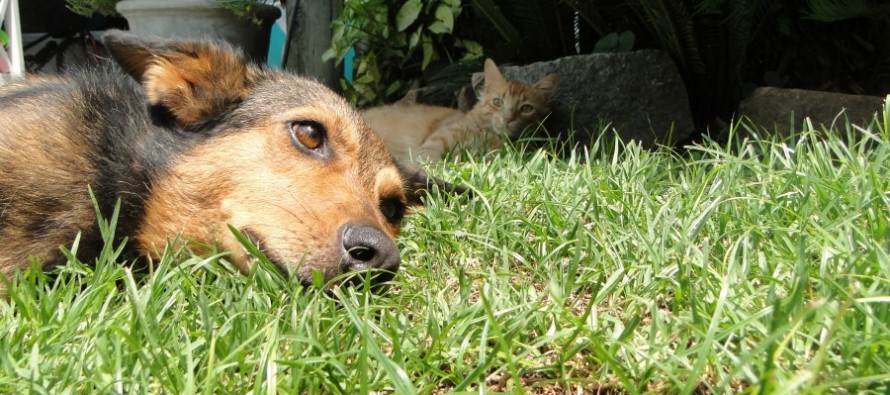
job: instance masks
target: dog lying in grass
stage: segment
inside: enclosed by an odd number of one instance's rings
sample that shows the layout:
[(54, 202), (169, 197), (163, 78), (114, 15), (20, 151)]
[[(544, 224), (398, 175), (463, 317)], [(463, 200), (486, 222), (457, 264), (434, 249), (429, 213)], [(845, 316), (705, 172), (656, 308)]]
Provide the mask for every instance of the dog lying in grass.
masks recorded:
[(215, 243), (232, 254), (228, 258), (243, 272), (250, 270), (251, 258), (227, 226), (237, 229), (284, 272), (292, 272), (308, 283), (317, 270), (327, 282), (341, 274), (377, 269), (391, 274), (401, 264), (394, 240), (408, 205), (420, 205), (420, 193), (436, 181), (443, 190), (455, 190), (451, 185), (430, 179), (420, 171), (399, 168), (376, 135), (349, 104), (321, 84), (282, 72), (267, 70), (246, 63), (239, 53), (221, 42), (142, 40), (121, 32), (107, 33), (105, 43), (117, 65), (65, 77), (38, 78), (0, 88), (0, 274), (8, 277), (28, 266), (29, 255), (37, 258), (47, 268), (65, 261), (59, 247), (70, 244), (81, 231), (78, 258), (89, 262), (103, 248), (90, 189), (104, 218), (110, 217), (118, 200), (121, 206), (116, 239), (126, 238), (134, 256), (156, 257), (168, 242), (182, 235), (196, 249)]

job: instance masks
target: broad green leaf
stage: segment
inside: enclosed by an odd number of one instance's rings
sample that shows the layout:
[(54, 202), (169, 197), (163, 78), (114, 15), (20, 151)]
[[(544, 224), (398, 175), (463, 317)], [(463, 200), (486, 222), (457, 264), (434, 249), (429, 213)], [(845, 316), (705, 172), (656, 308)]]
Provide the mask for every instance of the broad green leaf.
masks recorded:
[(454, 16), (459, 16), (461, 11), (461, 1), (459, 0), (445, 0), (441, 3), (451, 9)]
[(0, 45), (4, 46), (8, 45), (9, 41), (9, 39), (8, 35), (4, 30), (0, 29)]
[(403, 4), (399, 10), (396, 17), (396, 25), (397, 31), (403, 31), (416, 21), (422, 7), (421, 0), (410, 0)]
[(433, 33), (440, 34), (448, 33), (450, 32), (445, 25), (441, 22), (437, 20), (432, 23), (428, 26), (428, 30)]
[(594, 47), (594, 53), (602, 53), (615, 52), (616, 48), (618, 47), (619, 35), (613, 32), (606, 35), (599, 39), (596, 43)]
[(632, 51), (635, 41), (635, 36), (633, 32), (629, 31), (626, 31), (619, 34), (615, 32), (607, 34), (598, 40), (594, 47), (594, 53), (627, 52)]
[(451, 10), (448, 6), (443, 4), (438, 7), (435, 13), (436, 21), (431, 24), (428, 29), (433, 33), (442, 34), (450, 33), (453, 31), (454, 17)]
[(626, 31), (621, 33), (618, 40), (618, 52), (630, 52), (633, 48), (635, 41), (635, 34), (631, 31)]
[(482, 45), (475, 41), (471, 40), (462, 40), (462, 44), (467, 52), (462, 59), (467, 60), (478, 59), (482, 57), (484, 53)]

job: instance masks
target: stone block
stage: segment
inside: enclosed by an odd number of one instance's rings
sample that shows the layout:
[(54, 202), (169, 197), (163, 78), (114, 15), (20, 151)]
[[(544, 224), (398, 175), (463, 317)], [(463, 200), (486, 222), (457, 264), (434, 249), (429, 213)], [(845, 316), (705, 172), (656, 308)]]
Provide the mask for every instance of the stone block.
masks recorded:
[(802, 126), (806, 117), (810, 118), (814, 127), (818, 129), (821, 125), (843, 127), (848, 119), (853, 124), (865, 126), (871, 122), (876, 114), (880, 114), (883, 107), (883, 98), (875, 96), (856, 95), (796, 89), (786, 89), (766, 87), (756, 89), (740, 103), (739, 114), (748, 118), (756, 125), (783, 135), (803, 130)]

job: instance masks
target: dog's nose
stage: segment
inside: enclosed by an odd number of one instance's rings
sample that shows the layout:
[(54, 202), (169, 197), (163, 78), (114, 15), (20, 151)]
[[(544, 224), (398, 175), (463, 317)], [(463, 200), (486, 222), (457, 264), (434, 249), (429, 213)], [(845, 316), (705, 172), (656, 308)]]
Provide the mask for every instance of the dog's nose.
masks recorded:
[(360, 271), (372, 269), (379, 269), (390, 274), (381, 273), (382, 277), (375, 277), (375, 281), (384, 281), (398, 270), (400, 263), (400, 257), (396, 246), (392, 239), (380, 230), (367, 225), (345, 225), (342, 230), (343, 258), (343, 268), (345, 272)]

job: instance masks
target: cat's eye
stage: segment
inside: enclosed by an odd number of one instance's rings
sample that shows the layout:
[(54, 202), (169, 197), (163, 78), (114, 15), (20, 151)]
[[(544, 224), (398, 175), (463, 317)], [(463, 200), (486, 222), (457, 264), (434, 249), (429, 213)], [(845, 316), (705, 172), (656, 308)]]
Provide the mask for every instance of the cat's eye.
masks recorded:
[(298, 148), (306, 152), (319, 155), (325, 155), (325, 141), (326, 133), (324, 127), (316, 122), (306, 121), (292, 121), (288, 123), (288, 129), (292, 143)]
[(503, 105), (503, 100), (500, 98), (494, 98), (492, 101), (492, 105), (497, 108), (501, 108)]
[(383, 198), (380, 203), (380, 208), (381, 212), (389, 223), (395, 225), (399, 224), (403, 218), (406, 210), (405, 204), (397, 197)]
[(523, 113), (531, 113), (534, 109), (535, 108), (531, 105), (527, 104), (520, 106), (520, 111)]

